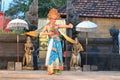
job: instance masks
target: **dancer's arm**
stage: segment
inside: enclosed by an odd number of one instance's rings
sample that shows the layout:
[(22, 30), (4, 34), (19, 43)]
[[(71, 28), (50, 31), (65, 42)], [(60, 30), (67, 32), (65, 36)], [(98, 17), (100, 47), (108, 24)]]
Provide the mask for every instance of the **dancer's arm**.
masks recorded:
[(58, 28), (73, 28), (73, 25), (71, 23), (67, 25), (59, 25)]

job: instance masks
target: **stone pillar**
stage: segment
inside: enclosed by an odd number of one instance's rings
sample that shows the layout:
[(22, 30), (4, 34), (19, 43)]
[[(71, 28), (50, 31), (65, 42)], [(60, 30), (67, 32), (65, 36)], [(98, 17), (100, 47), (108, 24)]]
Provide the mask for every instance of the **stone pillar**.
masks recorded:
[[(65, 44), (66, 42), (66, 50), (67, 56), (66, 57), (67, 63), (66, 61), (67, 70), (71, 69), (70, 68), (70, 64), (69, 66), (70, 62), (70, 55), (72, 52), (71, 51), (71, 47), (72, 45), (68, 42), (66, 40)], [(71, 3), (71, 0), (67, 0), (67, 4), (66, 11), (67, 12), (66, 17), (67, 15), (66, 20), (67, 24), (71, 23), (70, 22), (70, 16), (69, 18), (70, 14), (70, 11), (72, 8), (73, 7)], [(69, 37), (72, 37), (72, 30), (71, 29), (67, 29), (66, 32)]]
[(34, 70), (38, 70), (39, 69), (38, 66), (38, 62), (39, 50), (39, 40), (38, 42), (39, 38), (38, 37), (34, 39), (32, 39), (34, 48), (33, 55), (33, 66)]
[(17, 71), (22, 70), (22, 62), (15, 62), (15, 70), (19, 70)]
[[(30, 4), (29, 9), (26, 13), (25, 16), (26, 19), (29, 24), (29, 31), (35, 31), (38, 27), (37, 28), (38, 24), (38, 0), (32, 0), (34, 1)], [(36, 39), (35, 37), (33, 41), (32, 39), (33, 45), (34, 43), (35, 50), (33, 52), (33, 64), (34, 70), (38, 70), (38, 60), (37, 62), (38, 58), (39, 50), (38, 51), (39, 46), (36, 44), (39, 44), (38, 40), (38, 36)]]
[(15, 64), (12, 60), (12, 62), (8, 62), (7, 69), (8, 70), (15, 70)]
[[(66, 17), (67, 15), (66, 19), (67, 17), (66, 21), (67, 19), (67, 24), (72, 23), (73, 25), (73, 29), (67, 29), (67, 35), (72, 38), (74, 39), (76, 36), (76, 32), (75, 27), (80, 21), (79, 16), (75, 10), (75, 9), (72, 3), (74, 3), (72, 2), (76, 0), (67, 0), (67, 6), (66, 13), (67, 11)], [(70, 43), (66, 41), (66, 49), (67, 57), (65, 57), (69, 60), (67, 62), (68, 66), (67, 64), (69, 70), (71, 68), (69, 67), (70, 65), (69, 66), (70, 62), (70, 59), (72, 51), (71, 52), (72, 47), (72, 43), (71, 45)], [(73, 36), (73, 34), (74, 34), (74, 35)]]

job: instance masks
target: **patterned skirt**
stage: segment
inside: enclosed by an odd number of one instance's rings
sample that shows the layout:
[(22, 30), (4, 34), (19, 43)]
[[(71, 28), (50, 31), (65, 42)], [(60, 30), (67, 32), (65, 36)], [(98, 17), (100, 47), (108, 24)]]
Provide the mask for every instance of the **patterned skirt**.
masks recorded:
[[(45, 65), (47, 66), (48, 72), (49, 74), (53, 74), (59, 72), (63, 70), (63, 65), (62, 52), (62, 48), (61, 41), (59, 37), (57, 37), (49, 39), (48, 52), (47, 50), (46, 60), (46, 64)], [(57, 70), (57, 71), (56, 72), (56, 70)]]

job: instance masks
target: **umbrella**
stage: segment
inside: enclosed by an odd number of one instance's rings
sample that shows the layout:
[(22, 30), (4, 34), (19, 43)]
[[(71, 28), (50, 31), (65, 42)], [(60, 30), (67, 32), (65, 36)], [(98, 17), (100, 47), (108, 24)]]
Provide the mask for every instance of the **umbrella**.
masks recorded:
[(17, 60), (19, 63), (19, 39), (18, 30), (23, 30), (24, 28), (28, 29), (28, 25), (26, 21), (22, 20), (17, 18), (17, 19), (12, 20), (8, 23), (7, 28), (8, 29), (12, 30), (16, 30), (17, 32)]
[(90, 21), (83, 21), (79, 23), (76, 27), (76, 31), (86, 32), (86, 64), (87, 66), (87, 61), (88, 47), (88, 32), (93, 32), (97, 31), (97, 25), (94, 23)]
[(28, 29), (28, 25), (27, 22), (18, 18), (13, 20), (12, 20), (8, 23), (7, 28), (11, 30), (21, 30), (25, 28)]

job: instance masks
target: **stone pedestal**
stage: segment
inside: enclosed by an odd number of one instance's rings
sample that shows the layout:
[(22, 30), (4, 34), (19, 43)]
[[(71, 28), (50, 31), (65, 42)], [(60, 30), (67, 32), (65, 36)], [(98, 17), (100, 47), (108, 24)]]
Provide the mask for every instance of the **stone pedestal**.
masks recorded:
[(95, 65), (91, 65), (91, 71), (97, 71), (98, 69), (99, 68)]
[(83, 65), (83, 71), (90, 71), (90, 65)]
[(70, 67), (70, 70), (73, 71), (82, 71), (82, 68), (79, 66), (75, 66), (77, 67)]
[(15, 70), (22, 70), (22, 62), (15, 62)]
[(70, 67), (71, 72), (72, 71), (75, 71), (75, 68), (74, 67)]
[(8, 62), (7, 69), (8, 70), (15, 70), (15, 63), (13, 62)]
[(82, 67), (78, 66), (74, 68), (77, 70), (82, 71)]

